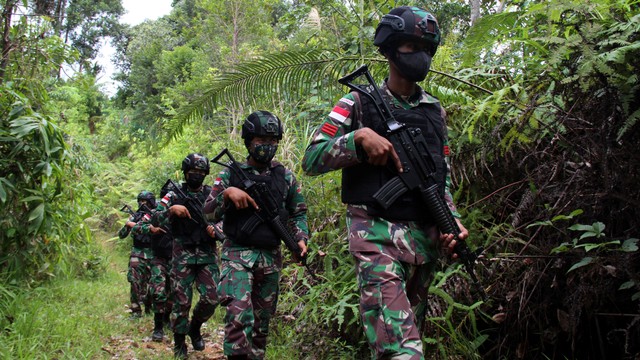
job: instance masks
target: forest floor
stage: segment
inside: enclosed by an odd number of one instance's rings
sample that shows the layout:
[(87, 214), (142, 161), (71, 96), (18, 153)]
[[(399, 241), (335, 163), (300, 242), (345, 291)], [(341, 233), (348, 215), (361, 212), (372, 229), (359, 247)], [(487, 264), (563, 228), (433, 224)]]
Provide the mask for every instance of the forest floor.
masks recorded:
[[(108, 271), (114, 271), (119, 276), (109, 277), (117, 282), (112, 285), (120, 290), (115, 294), (117, 307), (104, 317), (103, 320), (112, 323), (112, 328), (121, 330), (101, 339), (103, 343), (101, 348), (102, 354), (101, 359), (173, 359), (173, 332), (166, 327), (163, 342), (155, 342), (151, 340), (151, 334), (154, 326), (153, 321), (153, 314), (146, 315), (139, 319), (131, 320), (129, 309), (129, 284), (126, 279), (128, 258), (119, 253), (123, 252), (113, 242), (106, 239), (107, 234), (96, 234), (97, 241), (102, 244), (110, 255)], [(205, 343), (205, 351), (194, 351), (189, 337), (187, 335), (188, 359), (196, 360), (212, 360), (225, 359), (222, 348), (224, 332), (222, 321), (224, 309), (217, 308), (214, 315), (202, 328), (202, 333)], [(194, 305), (197, 301), (197, 291), (194, 291)]]

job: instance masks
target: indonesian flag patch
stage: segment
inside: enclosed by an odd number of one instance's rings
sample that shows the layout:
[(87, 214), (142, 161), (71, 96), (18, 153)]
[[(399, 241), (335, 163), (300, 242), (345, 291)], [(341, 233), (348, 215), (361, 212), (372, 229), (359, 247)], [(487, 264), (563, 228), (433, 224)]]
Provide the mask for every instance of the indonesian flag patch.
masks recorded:
[(324, 123), (322, 127), (321, 128), (321, 132), (331, 137), (334, 137), (337, 132), (338, 128), (337, 126), (329, 123)]
[(350, 113), (349, 111), (338, 106), (335, 106), (329, 115), (329, 117), (341, 123), (343, 123)]
[(214, 186), (218, 185), (220, 184), (222, 180), (221, 177), (217, 177), (214, 182)]

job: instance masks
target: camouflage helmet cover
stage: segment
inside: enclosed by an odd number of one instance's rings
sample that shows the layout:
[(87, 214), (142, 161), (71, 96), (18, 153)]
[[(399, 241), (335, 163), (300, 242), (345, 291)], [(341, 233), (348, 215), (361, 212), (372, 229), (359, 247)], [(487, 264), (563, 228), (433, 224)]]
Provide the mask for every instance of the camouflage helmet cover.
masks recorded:
[(435, 16), (423, 9), (416, 7), (403, 6), (392, 9), (388, 14), (383, 16), (376, 29), (374, 40), (374, 46), (383, 47), (393, 42), (397, 43), (400, 40), (415, 40), (423, 42), (431, 52), (431, 55), (434, 55), (440, 42), (441, 35), (439, 27)]
[(155, 197), (154, 193), (146, 190), (143, 190), (138, 194), (137, 199), (138, 201), (142, 200), (146, 200), (151, 202), (154, 201), (155, 201)]
[(155, 208), (156, 204), (156, 201), (154, 193), (150, 191), (144, 190), (139, 193), (137, 197), (137, 201), (139, 205), (143, 201), (147, 201), (148, 205), (152, 208)]
[(247, 117), (242, 126), (241, 137), (246, 141), (256, 136), (272, 136), (278, 139), (282, 139), (283, 131), (282, 124), (279, 118), (273, 114), (267, 111), (255, 111)]
[(182, 162), (182, 171), (186, 174), (189, 170), (196, 169), (204, 171), (207, 176), (210, 170), (210, 166), (208, 158), (201, 154), (197, 153), (193, 153), (186, 156)]

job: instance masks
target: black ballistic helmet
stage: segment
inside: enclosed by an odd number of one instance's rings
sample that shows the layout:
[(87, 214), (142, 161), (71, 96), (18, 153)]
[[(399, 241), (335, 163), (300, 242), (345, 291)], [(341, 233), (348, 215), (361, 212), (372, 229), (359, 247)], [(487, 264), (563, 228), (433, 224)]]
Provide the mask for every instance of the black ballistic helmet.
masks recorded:
[(402, 6), (392, 9), (388, 14), (383, 16), (376, 29), (374, 40), (374, 44), (382, 49), (385, 48), (392, 48), (399, 45), (399, 41), (405, 40), (409, 40), (422, 42), (432, 55), (434, 55), (440, 42), (441, 34), (435, 16), (423, 9), (416, 7)]
[(193, 153), (186, 156), (182, 163), (182, 170), (185, 175), (189, 170), (196, 169), (204, 171), (207, 176), (210, 170), (210, 166), (208, 158), (201, 154), (197, 153)]
[(267, 111), (255, 111), (247, 117), (242, 126), (241, 138), (245, 140), (245, 146), (249, 143), (254, 136), (273, 136), (279, 140), (282, 139), (283, 131), (282, 124), (279, 118), (273, 114)]

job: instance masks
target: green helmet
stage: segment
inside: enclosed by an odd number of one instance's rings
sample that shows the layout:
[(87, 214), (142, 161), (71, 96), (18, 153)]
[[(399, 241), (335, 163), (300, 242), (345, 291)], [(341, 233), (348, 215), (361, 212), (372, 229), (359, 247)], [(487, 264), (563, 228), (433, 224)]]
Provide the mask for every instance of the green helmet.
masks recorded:
[(207, 176), (210, 170), (210, 166), (208, 158), (201, 154), (197, 153), (193, 153), (188, 155), (183, 159), (182, 164), (182, 171), (186, 174), (189, 170), (196, 169), (204, 171)]
[(249, 143), (254, 136), (273, 136), (279, 140), (282, 139), (283, 131), (282, 124), (279, 118), (273, 114), (267, 111), (255, 111), (247, 117), (242, 126), (241, 137), (245, 140), (245, 144)]
[(441, 35), (439, 27), (435, 16), (423, 9), (416, 7), (403, 6), (392, 9), (388, 14), (383, 16), (376, 29), (374, 40), (374, 45), (383, 48), (391, 46), (398, 45), (398, 41), (405, 40), (410, 40), (419, 41), (425, 44), (426, 49), (429, 49), (432, 56), (434, 55), (440, 42)]

